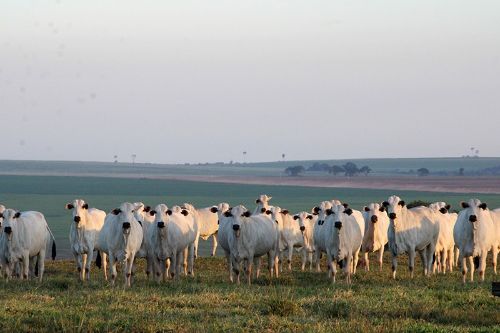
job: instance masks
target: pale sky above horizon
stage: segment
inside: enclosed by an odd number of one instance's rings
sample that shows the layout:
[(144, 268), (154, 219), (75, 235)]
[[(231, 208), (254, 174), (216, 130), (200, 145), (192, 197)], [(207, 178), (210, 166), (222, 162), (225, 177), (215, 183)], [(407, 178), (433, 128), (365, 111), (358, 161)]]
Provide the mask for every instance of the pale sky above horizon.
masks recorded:
[(97, 0), (83, 1), (56, 0), (24, 1), (5, 0), (0, 6), (0, 127), (1, 159), (112, 161), (115, 154), (120, 161), (131, 161), (131, 154), (137, 154), (137, 162), (177, 163), (190, 162), (241, 161), (246, 150), (246, 161), (271, 161), (281, 159), (282, 152), (291, 160), (390, 157), (426, 157), (459, 156), (470, 153), (470, 147), (476, 147), (482, 156), (500, 156), (500, 1), (386, 1), (222, 1)]

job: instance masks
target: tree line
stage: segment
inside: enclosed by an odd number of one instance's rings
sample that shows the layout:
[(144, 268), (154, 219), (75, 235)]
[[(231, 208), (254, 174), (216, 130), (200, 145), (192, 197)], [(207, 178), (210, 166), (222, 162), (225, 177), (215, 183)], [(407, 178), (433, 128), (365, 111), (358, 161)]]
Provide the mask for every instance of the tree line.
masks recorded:
[(363, 166), (359, 168), (356, 164), (352, 162), (348, 162), (342, 165), (330, 165), (323, 163), (316, 162), (306, 169), (304, 166), (300, 165), (287, 167), (284, 171), (286, 175), (293, 176), (298, 176), (306, 172), (326, 172), (334, 175), (343, 174), (348, 177), (356, 176), (360, 174), (367, 176), (373, 170), (368, 166)]

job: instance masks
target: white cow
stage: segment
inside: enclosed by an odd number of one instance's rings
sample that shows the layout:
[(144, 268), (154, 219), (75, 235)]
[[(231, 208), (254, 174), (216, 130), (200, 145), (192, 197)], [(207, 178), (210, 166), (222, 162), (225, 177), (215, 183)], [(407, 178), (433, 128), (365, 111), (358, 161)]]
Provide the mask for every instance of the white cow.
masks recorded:
[(150, 235), (152, 244), (154, 249), (155, 262), (158, 282), (162, 274), (164, 281), (166, 278), (165, 262), (170, 258), (171, 266), (170, 273), (173, 279), (177, 279), (180, 275), (183, 259), (189, 257), (188, 270), (188, 274), (194, 276), (194, 244), (198, 231), (198, 226), (193, 216), (187, 210), (175, 205), (171, 210), (164, 204), (159, 204), (151, 213), (155, 215), (155, 225)]
[(200, 237), (205, 241), (212, 236), (212, 247), (211, 256), (215, 256), (216, 252), (217, 244), (217, 235), (219, 228), (219, 219), (217, 213), (220, 210), (227, 210), (230, 204), (224, 203), (220, 203), (219, 205), (205, 208), (195, 209), (193, 205), (186, 203), (182, 206), (185, 208), (192, 214), (198, 225), (198, 229), (199, 233), (196, 238), (195, 243), (195, 258), (199, 257), (198, 256), (198, 246)]
[(142, 202), (137, 202), (133, 204), (135, 208), (134, 212), (134, 216), (141, 225), (143, 230), (143, 240), (140, 251), (137, 253), (136, 257), (141, 258), (146, 258), (146, 274), (149, 280), (150, 275), (154, 278), (155, 274), (154, 267), (154, 257), (153, 252), (148, 235), (154, 223), (155, 217), (150, 214), (151, 208), (152, 207), (144, 205)]
[(230, 248), (233, 271), (236, 273), (238, 284), (239, 280), (240, 264), (243, 262), (247, 274), (248, 284), (251, 284), (252, 272), (252, 266), (256, 257), (260, 257), (266, 254), (268, 255), (268, 265), (271, 279), (275, 271), (277, 278), (278, 276), (279, 232), (277, 223), (271, 219), (267, 214), (260, 214), (251, 216), (250, 212), (240, 205), (232, 209), (228, 215), (234, 217), (231, 219), (233, 232), (229, 239)]
[(303, 246), (301, 250), (302, 254), (302, 261), (301, 270), (304, 272), (307, 261), (309, 261), (310, 266), (309, 268), (312, 272), (313, 266), (314, 242), (313, 238), (313, 234), (316, 221), (313, 214), (302, 211), (297, 214), (293, 217), (299, 224), (299, 229), (301, 232), (303, 240)]
[(389, 214), (390, 223), (388, 236), (389, 240), (389, 247), (392, 253), (392, 264), (393, 278), (396, 279), (397, 260), (397, 256), (404, 253), (408, 253), (410, 274), (413, 279), (414, 264), (416, 252), (419, 252), (423, 265), (423, 271), (425, 276), (432, 274), (432, 266), (435, 249), (439, 234), (439, 225), (436, 214), (430, 209), (422, 206), (409, 209), (406, 207), (405, 202), (396, 196), (391, 196), (384, 204), (388, 210)]
[(487, 252), (492, 251), (493, 257), (493, 266), (494, 274), (496, 274), (497, 256), (500, 249), (500, 210), (489, 211), (486, 203), (482, 203), (479, 199), (470, 199), (468, 203), (462, 202), (463, 209), (459, 214), (454, 230), (454, 237), (455, 243), (460, 250), (459, 259), (461, 263), (463, 284), (466, 280), (467, 268), (466, 260), (469, 259), (470, 267), (470, 281), (473, 282), (474, 270), (474, 259), (477, 259), (476, 264), (479, 269), (480, 280), (484, 282), (486, 265)]
[(272, 206), (269, 205), (269, 201), (273, 198), (272, 197), (265, 194), (261, 194), (257, 200), (255, 201), (257, 205), (252, 215), (263, 214), (267, 212)]
[[(6, 209), (5, 206), (0, 204), (0, 236), (2, 232), (3, 215), (2, 214), (5, 210)], [(0, 264), (0, 271), (2, 271), (1, 261)], [(2, 249), (0, 247), (0, 256), (2, 255), (1, 252)]]
[(293, 216), (289, 214), (289, 210), (283, 210), (279, 207), (274, 207), (270, 209), (272, 220), (278, 223), (278, 227), (280, 232), (279, 244), (281, 263), (283, 262), (283, 257), (286, 256), (289, 270), (290, 272), (292, 269), (292, 260), (294, 248), (302, 248), (305, 252), (303, 237), (299, 224)]
[(365, 223), (362, 213), (358, 211), (347, 208), (343, 205), (336, 205), (327, 211), (327, 217), (323, 226), (329, 271), (328, 275), (335, 283), (336, 273), (336, 264), (339, 263), (346, 275), (346, 280), (349, 285), (351, 282), (351, 274), (355, 274), (364, 233)]
[[(6, 209), (2, 214), (3, 220), (3, 231), (0, 237), (0, 263), (7, 278), (11, 277), (18, 263), (20, 270), (20, 277), (26, 279), (29, 277), (29, 272), (33, 272), (33, 267), (36, 261), (38, 268), (38, 277), (41, 282), (43, 278), (45, 254), (47, 245), (52, 235), (43, 214), (35, 211), (18, 212), (12, 209)], [(53, 241), (52, 250), (52, 259), (55, 260), (55, 240), (52, 236)]]
[[(100, 251), (96, 246), (100, 231), (103, 227), (106, 214), (104, 211), (94, 208), (89, 208), (88, 204), (83, 199), (76, 199), (71, 203), (67, 203), (65, 208), (72, 211), (72, 221), (70, 227), (69, 239), (72, 252), (76, 262), (80, 280), (90, 279), (90, 268), (93, 257), (94, 250)], [(106, 262), (106, 254), (103, 252), (102, 257), (103, 269), (105, 278), (107, 281)], [(99, 260), (96, 260), (96, 265), (100, 266)]]
[(111, 280), (111, 284), (114, 285), (117, 274), (116, 266), (118, 262), (122, 262), (124, 267), (125, 286), (130, 288), (132, 281), (132, 277), (135, 258), (141, 247), (143, 236), (143, 231), (142, 227), (134, 216), (135, 207), (132, 203), (126, 202), (120, 205), (120, 207), (115, 209), (108, 213), (105, 219), (104, 225), (99, 235), (98, 242), (98, 248), (108, 255), (110, 268)]
[[(230, 240), (234, 236), (234, 232), (232, 226), (232, 221), (233, 217), (231, 214), (232, 207), (222, 207), (224, 208), (218, 211), (219, 226), (218, 237), (218, 242), (221, 247), (224, 251), (228, 266), (229, 276), (230, 282), (234, 282), (233, 274), (237, 274), (233, 270), (231, 255)], [(247, 211), (247, 209), (243, 206), (241, 206), (243, 211)]]
[(455, 245), (453, 235), (453, 231), (458, 215), (455, 213), (448, 213), (451, 206), (443, 202), (436, 202), (429, 205), (429, 208), (435, 211), (435, 213), (438, 217), (438, 222), (440, 226), (438, 240), (436, 244), (435, 255), (435, 259), (433, 267), (433, 272), (439, 272), (445, 274), (447, 269), (451, 272), (453, 268), (454, 258), (454, 251)]
[(323, 227), (325, 222), (326, 216), (326, 212), (334, 206), (342, 203), (338, 200), (334, 200), (328, 201), (324, 201), (319, 204), (320, 205), (315, 207), (311, 210), (317, 215), (317, 222), (315, 225), (313, 232), (313, 237), (315, 257), (316, 269), (317, 272), (321, 272), (320, 265), (321, 254), (326, 252), (325, 238), (323, 232)]
[(364, 254), (365, 270), (370, 271), (369, 260), (369, 253), (376, 252), (378, 251), (377, 260), (379, 264), (379, 270), (382, 271), (383, 259), (383, 255), (385, 246), (388, 242), (388, 237), (389, 219), (384, 206), (377, 203), (372, 203), (364, 208), (365, 232), (363, 237), (362, 250)]

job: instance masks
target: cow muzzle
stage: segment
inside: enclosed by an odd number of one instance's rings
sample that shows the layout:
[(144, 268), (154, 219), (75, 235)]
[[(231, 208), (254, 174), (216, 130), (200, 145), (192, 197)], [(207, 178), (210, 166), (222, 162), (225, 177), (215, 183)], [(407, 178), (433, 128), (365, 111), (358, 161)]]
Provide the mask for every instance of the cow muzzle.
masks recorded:
[(477, 216), (475, 215), (470, 215), (469, 218), (469, 222), (473, 223), (476, 222), (477, 222)]
[(165, 227), (165, 225), (163, 221), (157, 223), (157, 227), (160, 228), (160, 229)]
[(4, 230), (4, 232), (8, 235), (10, 235), (12, 232), (12, 228), (8, 226), (9, 227), (5, 227)]
[(371, 218), (371, 222), (374, 223), (378, 222), (378, 217), (375, 215), (374, 214)]
[(79, 223), (81, 221), (81, 217), (79, 216), (75, 216), (74, 218), (74, 222), (77, 223)]
[(122, 228), (125, 230), (126, 230), (130, 229), (131, 225), (130, 222), (125, 222), (122, 224)]
[(303, 232), (305, 231), (305, 226), (300, 226), (300, 231)]
[(393, 220), (397, 218), (397, 217), (396, 213), (390, 213), (389, 216), (389, 218)]
[(340, 230), (342, 227), (342, 222), (338, 221), (336, 223), (335, 221), (334, 227)]

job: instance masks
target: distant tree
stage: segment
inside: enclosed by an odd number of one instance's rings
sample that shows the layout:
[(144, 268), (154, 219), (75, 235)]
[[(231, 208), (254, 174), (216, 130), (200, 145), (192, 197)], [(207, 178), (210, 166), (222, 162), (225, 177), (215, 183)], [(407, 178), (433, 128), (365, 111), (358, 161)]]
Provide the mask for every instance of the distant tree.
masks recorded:
[(464, 176), (464, 168), (463, 167), (459, 169), (458, 174), (460, 176)]
[(303, 166), (299, 165), (298, 166), (294, 166), (288, 167), (285, 169), (285, 173), (290, 176), (297, 176), (300, 174), (305, 172), (305, 168)]
[(314, 164), (307, 169), (307, 171), (320, 171), (329, 172), (330, 168), (329, 164), (316, 162)]
[(334, 175), (338, 175), (337, 174), (345, 172), (345, 169), (343, 167), (336, 165), (332, 165), (334, 166), (330, 167), (329, 172), (330, 173)]
[(351, 162), (348, 162), (342, 166), (345, 172), (345, 176), (350, 176), (348, 177), (355, 176), (358, 172), (359, 174), (359, 170), (355, 163)]
[(407, 204), (407, 208), (409, 209), (422, 206), (428, 207), (430, 204), (430, 202), (419, 200), (415, 200)]
[(370, 167), (366, 166), (364, 166), (360, 169), (359, 170), (360, 173), (364, 173), (366, 177), (371, 171), (372, 171)]
[(417, 170), (418, 175), (421, 176), (428, 176), (430, 173), (428, 169), (426, 168), (421, 168)]

